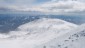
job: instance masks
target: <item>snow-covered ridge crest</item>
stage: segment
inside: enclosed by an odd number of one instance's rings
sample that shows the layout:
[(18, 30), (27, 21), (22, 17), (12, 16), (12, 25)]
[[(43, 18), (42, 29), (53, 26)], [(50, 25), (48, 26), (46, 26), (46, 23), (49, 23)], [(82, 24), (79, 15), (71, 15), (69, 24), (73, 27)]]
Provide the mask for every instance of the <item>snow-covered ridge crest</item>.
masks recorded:
[(29, 29), (35, 29), (33, 28), (38, 29), (61, 29), (63, 26), (64, 30), (65, 28), (69, 29), (75, 27), (76, 27), (78, 26), (74, 24), (60, 19), (56, 19), (48, 18), (41, 18), (41, 19), (33, 21), (34, 22), (27, 23), (18, 27), (19, 30), (23, 30), (26, 31)]

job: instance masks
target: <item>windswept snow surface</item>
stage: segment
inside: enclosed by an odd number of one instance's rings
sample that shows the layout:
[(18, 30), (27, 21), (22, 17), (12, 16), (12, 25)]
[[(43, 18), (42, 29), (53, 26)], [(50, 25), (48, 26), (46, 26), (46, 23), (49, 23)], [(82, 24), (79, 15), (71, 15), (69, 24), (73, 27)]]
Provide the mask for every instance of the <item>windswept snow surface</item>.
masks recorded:
[(46, 43), (36, 47), (37, 48), (85, 48), (85, 24), (81, 25), (79, 27), (72, 30), (67, 33), (62, 35), (58, 37), (53, 39), (50, 41)]
[(59, 19), (43, 18), (42, 19), (36, 20), (29, 23), (27, 23), (18, 27), (16, 31), (10, 31), (10, 33), (6, 34), (0, 34), (0, 48), (84, 48), (85, 46), (84, 47), (85, 44), (84, 39), (85, 41), (84, 37), (85, 35), (84, 34), (85, 30), (84, 32), (85, 28), (85, 25), (83, 25), (79, 26), (72, 23), (67, 22)]

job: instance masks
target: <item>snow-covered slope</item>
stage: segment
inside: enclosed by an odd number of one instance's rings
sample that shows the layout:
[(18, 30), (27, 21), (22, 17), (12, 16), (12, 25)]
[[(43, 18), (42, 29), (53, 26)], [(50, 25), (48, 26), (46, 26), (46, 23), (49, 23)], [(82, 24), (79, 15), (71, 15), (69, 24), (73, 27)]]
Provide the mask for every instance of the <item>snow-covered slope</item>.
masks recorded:
[[(0, 48), (8, 48), (6, 47), (11, 48), (33, 48), (37, 47), (41, 48), (43, 45), (44, 44), (49, 45), (47, 44), (54, 43), (54, 39), (56, 39), (55, 42), (56, 44), (57, 40), (56, 38), (62, 38), (63, 41), (63, 37), (60, 37), (65, 34), (67, 35), (71, 35), (67, 33), (69, 32), (67, 31), (70, 31), (74, 29), (77, 27), (78, 27), (78, 26), (72, 23), (67, 22), (59, 19), (43, 18), (44, 19), (40, 19), (26, 24), (22, 25), (18, 27), (17, 31), (12, 31), (8, 34), (2, 35), (4, 34), (0, 34)], [(72, 31), (71, 33), (71, 34), (75, 32)]]
[(85, 48), (85, 24), (84, 24), (82, 25), (81, 25), (77, 28), (70, 31), (68, 31), (68, 33), (62, 35), (56, 38), (55, 38), (52, 40), (46, 43), (36, 47), (37, 48)]

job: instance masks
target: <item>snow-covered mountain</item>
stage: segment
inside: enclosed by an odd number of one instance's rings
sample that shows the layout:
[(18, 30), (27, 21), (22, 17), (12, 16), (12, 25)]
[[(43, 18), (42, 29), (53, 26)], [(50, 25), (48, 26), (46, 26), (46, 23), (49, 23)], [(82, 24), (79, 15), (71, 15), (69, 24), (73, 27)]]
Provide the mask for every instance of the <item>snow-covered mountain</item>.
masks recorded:
[[(58, 19), (45, 18), (41, 18), (43, 19), (36, 20), (25, 24), (20, 26), (16, 29), (18, 31), (10, 31), (10, 33), (8, 34), (11, 34), (6, 36), (2, 35), (0, 37), (4, 38), (5, 38), (9, 37), (7, 38), (12, 37), (10, 38), (14, 37), (18, 36), (16, 35), (21, 36), (27, 34), (29, 34), (40, 33), (40, 34), (44, 32), (48, 32), (46, 33), (51, 32), (49, 33), (53, 32), (58, 33), (62, 32), (62, 29), (64, 31), (71, 30), (69, 29), (74, 28), (78, 26), (76, 25), (72, 23), (71, 23)], [(4, 37), (2, 37), (2, 36), (3, 36)]]
[[(15, 31), (11, 31), (10, 33), (6, 34), (0, 34), (0, 48), (8, 48), (6, 47), (11, 48), (29, 48), (27, 47), (32, 48), (38, 47), (40, 48), (44, 45), (41, 44), (50, 43), (50, 41), (54, 40), (56, 38), (60, 38), (59, 37), (61, 38), (61, 36), (67, 33), (69, 32), (67, 31), (70, 31), (76, 28), (77, 27), (79, 26), (72, 23), (67, 22), (59, 19), (43, 18), (44, 19), (40, 19), (26, 24), (19, 26), (17, 30)], [(55, 43), (57, 40), (58, 39), (56, 39)], [(74, 33), (73, 30), (72, 33)]]

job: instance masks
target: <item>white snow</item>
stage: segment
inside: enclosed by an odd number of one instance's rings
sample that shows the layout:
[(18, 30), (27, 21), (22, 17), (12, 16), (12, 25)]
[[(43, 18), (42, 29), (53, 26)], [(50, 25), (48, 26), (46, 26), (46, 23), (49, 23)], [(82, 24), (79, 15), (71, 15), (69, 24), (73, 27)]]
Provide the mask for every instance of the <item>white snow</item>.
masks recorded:
[(50, 48), (85, 48), (85, 24), (81, 25), (77, 28), (74, 29), (70, 31), (68, 31), (68, 33), (62, 35), (54, 39), (53, 39), (50, 41), (44, 44), (40, 45), (39, 45), (35, 48), (45, 48), (43, 47)]
[[(75, 46), (71, 46), (77, 48), (76, 45), (80, 45), (80, 47), (84, 45), (85, 43), (83, 41), (84, 38), (83, 37), (79, 40), (82, 40), (82, 42), (77, 42), (77, 41), (73, 43), (71, 41), (67, 42), (64, 43), (64, 40), (69, 38), (69, 36), (75, 34), (75, 33), (79, 33), (79, 35), (81, 30), (82, 32), (85, 28), (84, 29), (84, 25), (83, 25), (79, 27), (77, 27), (79, 26), (72, 23), (67, 22), (59, 19), (44, 18), (42, 19), (41, 19), (28, 23), (27, 23), (18, 27), (17, 31), (12, 31), (8, 34), (0, 34), (0, 48), (43, 48), (44, 44), (47, 48), (53, 48), (51, 46), (58, 48), (57, 47), (56, 45), (60, 44), (64, 44), (62, 43), (66, 44), (64, 46), (69, 46), (71, 48), (70, 45), (71, 47), (70, 43), (71, 44)], [(77, 44), (77, 43), (81, 43), (82, 44)], [(63, 46), (61, 47), (64, 48)], [(74, 38), (75, 40), (75, 37)]]

